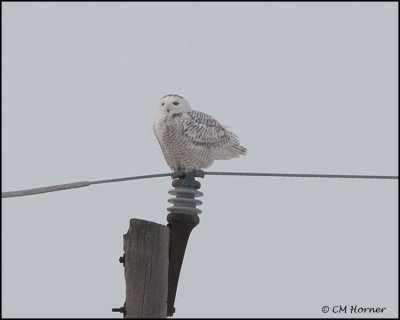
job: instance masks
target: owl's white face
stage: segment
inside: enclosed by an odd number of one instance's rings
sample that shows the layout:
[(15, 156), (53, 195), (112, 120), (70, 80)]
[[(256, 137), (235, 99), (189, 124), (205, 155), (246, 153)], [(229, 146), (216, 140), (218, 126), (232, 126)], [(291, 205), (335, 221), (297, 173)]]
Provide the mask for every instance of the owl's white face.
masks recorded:
[(182, 97), (178, 95), (172, 94), (170, 94), (165, 96), (160, 99), (159, 109), (162, 113), (172, 115), (191, 111), (191, 108), (188, 102)]

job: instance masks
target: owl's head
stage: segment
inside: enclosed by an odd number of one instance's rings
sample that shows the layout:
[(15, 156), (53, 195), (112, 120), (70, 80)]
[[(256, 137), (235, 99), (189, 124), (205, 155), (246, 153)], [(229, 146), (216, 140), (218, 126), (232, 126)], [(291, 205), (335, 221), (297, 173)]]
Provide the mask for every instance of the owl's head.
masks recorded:
[(191, 108), (189, 104), (186, 100), (186, 99), (181, 96), (174, 94), (168, 94), (160, 99), (160, 103), (159, 107), (161, 111), (171, 115), (191, 111)]

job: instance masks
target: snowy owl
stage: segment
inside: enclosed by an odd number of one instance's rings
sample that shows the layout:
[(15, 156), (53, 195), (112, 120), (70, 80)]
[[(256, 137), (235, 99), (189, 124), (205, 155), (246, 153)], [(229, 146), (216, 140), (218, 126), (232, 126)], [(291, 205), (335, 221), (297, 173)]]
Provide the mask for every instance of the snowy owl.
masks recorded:
[(208, 114), (198, 111), (192, 110), (188, 102), (181, 96), (174, 94), (170, 94), (161, 98), (157, 111), (153, 127), (155, 135), (158, 140), (167, 163), (174, 173), (187, 173), (210, 167), (214, 160), (227, 159), (235, 158), (246, 154), (247, 149), (239, 144), (238, 137), (224, 126)]

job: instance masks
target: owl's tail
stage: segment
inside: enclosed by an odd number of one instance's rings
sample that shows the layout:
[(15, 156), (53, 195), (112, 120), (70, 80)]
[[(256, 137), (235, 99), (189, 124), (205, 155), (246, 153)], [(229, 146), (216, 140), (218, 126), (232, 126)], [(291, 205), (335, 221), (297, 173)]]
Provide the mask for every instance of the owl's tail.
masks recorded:
[(247, 151), (247, 149), (239, 144), (235, 144), (237, 145), (230, 146), (223, 148), (217, 149), (215, 150), (213, 155), (215, 160), (226, 160), (234, 158), (236, 158), (242, 155), (246, 155)]

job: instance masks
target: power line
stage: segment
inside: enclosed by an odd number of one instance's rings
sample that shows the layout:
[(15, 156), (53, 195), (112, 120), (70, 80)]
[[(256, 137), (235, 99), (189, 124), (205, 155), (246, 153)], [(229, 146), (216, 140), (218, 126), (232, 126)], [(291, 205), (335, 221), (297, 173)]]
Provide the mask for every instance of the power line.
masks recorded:
[(161, 173), (163, 174), (158, 174), (146, 175), (130, 177), (120, 178), (111, 179), (103, 180), (99, 180), (90, 182), (90, 184), (102, 184), (107, 183), (120, 182), (133, 180), (137, 180), (151, 178), (164, 177), (168, 176), (172, 176), (172, 173)]
[(89, 181), (83, 181), (64, 184), (44, 187), (23, 190), (4, 192), (2, 194), (2, 198), (15, 197), (45, 193), (58, 191), (71, 189), (76, 188), (87, 187), (91, 185), (127, 181), (132, 180), (136, 180), (160, 177), (169, 176), (173, 175), (170, 173), (163, 173), (165, 174), (160, 174), (146, 175), (130, 177), (110, 179), (105, 180)]
[[(23, 190), (4, 192), (2, 194), (2, 198), (17, 197), (46, 193), (77, 188), (86, 187), (97, 184), (101, 184), (134, 180), (172, 176), (172, 173), (164, 173), (160, 174), (155, 174), (120, 178), (91, 181), (83, 181), (64, 184), (44, 187)], [(288, 177), (311, 178), (336, 178), (359, 179), (392, 179), (399, 180), (398, 176), (367, 175), (354, 175), (332, 174), (302, 174), (280, 173), (261, 173), (239, 172), (204, 172), (204, 175), (214, 175), (237, 176), (255, 176), (278, 177)]]
[(205, 175), (220, 175), (243, 176), (258, 176), (281, 177), (291, 177), (324, 178), (339, 178), (362, 179), (398, 179), (398, 176), (392, 176), (370, 175), (354, 175), (332, 174), (301, 174), (279, 173), (257, 173), (235, 172), (205, 172)]

